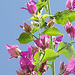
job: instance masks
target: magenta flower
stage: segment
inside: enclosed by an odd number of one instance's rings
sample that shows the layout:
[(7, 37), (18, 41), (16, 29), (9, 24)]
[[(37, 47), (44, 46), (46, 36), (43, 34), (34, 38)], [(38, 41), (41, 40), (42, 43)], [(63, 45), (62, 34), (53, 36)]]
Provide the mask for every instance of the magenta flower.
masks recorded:
[(72, 73), (75, 75), (75, 62), (74, 55), (73, 55), (70, 61), (68, 61), (70, 62), (66, 64), (62, 63), (60, 66), (60, 71), (63, 72), (63, 75), (68, 75)]
[(73, 31), (73, 27), (71, 23), (70, 24), (69, 20), (67, 20), (66, 26), (64, 26), (65, 29), (68, 34), (71, 34)]
[(33, 53), (32, 48), (29, 44), (28, 47), (28, 51), (24, 51), (20, 52), (25, 56), (28, 57), (32, 62), (34, 60), (34, 56), (37, 51), (36, 49)]
[(62, 35), (60, 36), (56, 36), (58, 37), (53, 36), (52, 38), (54, 42), (55, 48), (62, 40), (63, 36)]
[(9, 55), (11, 55), (10, 59), (14, 57), (17, 58), (18, 58), (19, 55), (20, 57), (21, 50), (20, 52), (19, 46), (15, 44), (16, 45), (7, 45), (6, 43), (6, 47), (8, 51)]
[(68, 61), (70, 62), (66, 64), (65, 67), (67, 67), (67, 68), (64, 74), (62, 75), (70, 75), (68, 74), (73, 73), (75, 75), (75, 62), (74, 55), (73, 55), (70, 61)]
[(29, 1), (31, 2), (28, 2), (24, 5), (27, 5), (27, 8), (21, 7), (21, 9), (25, 9), (28, 10), (29, 13), (33, 15), (35, 12), (36, 14), (37, 9), (36, 6), (36, 2), (32, 0)]
[(64, 26), (64, 27), (66, 31), (71, 37), (75, 38), (75, 24), (73, 27), (72, 25), (69, 21), (69, 19), (66, 24), (66, 26)]
[(75, 0), (67, 0), (66, 4), (66, 8), (67, 7), (72, 10), (75, 8)]
[(45, 73), (47, 70), (47, 61), (46, 61), (42, 63), (38, 71), (42, 73)]
[(48, 48), (50, 44), (49, 40), (50, 36), (44, 35), (42, 35), (40, 36), (41, 40), (37, 39), (33, 39), (33, 40), (36, 44), (37, 46), (43, 49), (43, 50)]
[(20, 25), (21, 28), (27, 33), (29, 33), (31, 30), (31, 26), (30, 26), (24, 22), (24, 27)]
[(24, 55), (21, 55), (20, 61), (20, 65), (23, 72), (24, 71), (26, 73), (30, 73), (34, 71), (34, 67), (35, 67), (31, 61), (30, 62), (29, 58)]

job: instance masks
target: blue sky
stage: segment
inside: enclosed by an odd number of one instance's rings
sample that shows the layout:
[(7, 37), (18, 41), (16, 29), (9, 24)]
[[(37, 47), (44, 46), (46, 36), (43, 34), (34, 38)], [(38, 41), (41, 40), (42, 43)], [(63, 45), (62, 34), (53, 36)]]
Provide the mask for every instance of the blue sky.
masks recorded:
[[(17, 75), (15, 71), (19, 69), (17, 68), (20, 68), (19, 61), (19, 59), (14, 59), (14, 58), (10, 60), (8, 60), (10, 57), (10, 55), (9, 55), (5, 46), (5, 44), (12, 45), (16, 44), (19, 45), (20, 49), (24, 51), (25, 50), (27, 50), (28, 46), (28, 45), (29, 44), (24, 45), (20, 45), (18, 41), (16, 40), (22, 32), (24, 32), (19, 26), (19, 25), (23, 25), (24, 21), (28, 24), (30, 25), (31, 24), (29, 20), (28, 22), (27, 19), (28, 19), (32, 16), (28, 13), (28, 11), (20, 9), (18, 8), (25, 6), (24, 4), (28, 1), (26, 0), (1, 0), (0, 3), (0, 75)], [(54, 15), (57, 11), (61, 11), (67, 9), (65, 5), (67, 0), (50, 0), (51, 10), (52, 15)], [(63, 26), (61, 25), (55, 24), (55, 28), (56, 26), (60, 31), (61, 33), (65, 34), (64, 39), (63, 37), (63, 41), (68, 42), (69, 42), (70, 38), (65, 31)], [(56, 67), (56, 75), (59, 73), (59, 69), (60, 61), (65, 61), (66, 64), (67, 62), (67, 58), (66, 60), (65, 56), (61, 55), (63, 56), (59, 56), (61, 57), (56, 59), (56, 65), (55, 63)], [(45, 74), (43, 75), (52, 75), (51, 70), (52, 69), (48, 70), (49, 71)], [(30, 42), (32, 43), (29, 43), (30, 45), (34, 42)], [(43, 11), (43, 15), (45, 12), (46, 11)], [(33, 0), (37, 2), (39, 1), (35, 0)], [(75, 22), (71, 23), (74, 24), (75, 24)], [(36, 34), (37, 36), (37, 33)]]

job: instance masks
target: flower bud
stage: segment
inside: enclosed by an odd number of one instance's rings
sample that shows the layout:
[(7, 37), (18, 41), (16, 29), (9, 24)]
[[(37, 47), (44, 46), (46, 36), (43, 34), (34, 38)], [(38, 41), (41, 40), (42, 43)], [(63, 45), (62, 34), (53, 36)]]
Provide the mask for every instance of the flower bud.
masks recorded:
[(30, 26), (24, 22), (24, 27), (20, 25), (21, 29), (22, 27), (23, 29), (26, 33), (29, 33), (31, 30), (31, 26)]
[(42, 73), (45, 73), (47, 70), (47, 61), (46, 61), (42, 63), (38, 71)]
[(61, 73), (65, 72), (66, 68), (65, 70), (65, 65), (63, 61), (60, 65), (59, 70), (60, 68), (60, 72), (63, 72)]
[(49, 20), (47, 24), (49, 27), (53, 27), (54, 23), (55, 25), (56, 20), (55, 17), (52, 21), (52, 19)]

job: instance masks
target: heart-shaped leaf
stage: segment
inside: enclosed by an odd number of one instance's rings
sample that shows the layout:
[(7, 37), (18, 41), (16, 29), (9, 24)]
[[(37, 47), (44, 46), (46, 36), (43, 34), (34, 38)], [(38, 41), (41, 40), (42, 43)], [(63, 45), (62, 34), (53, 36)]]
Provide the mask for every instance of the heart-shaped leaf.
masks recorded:
[(47, 61), (45, 60), (49, 61), (53, 61), (58, 57), (59, 57), (58, 53), (53, 50), (49, 49), (46, 49), (44, 54), (41, 55), (40, 60), (39, 57), (39, 52), (35, 54), (34, 59), (35, 60), (38, 62), (39, 60), (43, 61)]
[(51, 28), (46, 29), (43, 33), (51, 36), (60, 35), (64, 35), (61, 33), (60, 32), (57, 28), (53, 27)]
[(20, 44), (25, 44), (30, 42), (33, 41), (33, 36), (30, 34), (28, 34), (24, 32), (19, 36), (20, 37), (16, 40), (18, 40)]
[(53, 61), (58, 57), (59, 57), (58, 53), (53, 50), (49, 49), (46, 49), (45, 52), (44, 59), (43, 57), (42, 61), (47, 61), (45, 60), (49, 61)]

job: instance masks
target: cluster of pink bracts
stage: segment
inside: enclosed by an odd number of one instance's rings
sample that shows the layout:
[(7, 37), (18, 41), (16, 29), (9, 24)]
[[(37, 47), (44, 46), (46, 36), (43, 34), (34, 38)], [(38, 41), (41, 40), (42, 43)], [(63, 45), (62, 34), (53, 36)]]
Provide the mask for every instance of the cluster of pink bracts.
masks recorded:
[[(35, 65), (34, 66), (33, 61), (36, 62), (34, 59), (35, 52), (36, 54), (38, 51), (39, 46), (42, 50), (43, 50), (47, 49), (50, 45), (49, 38), (50, 40), (50, 36), (44, 35), (42, 35), (40, 36), (41, 40), (35, 39), (33, 39), (37, 46), (38, 47), (35, 47), (28, 45), (28, 51), (21, 51), (18, 46), (19, 45), (12, 45), (10, 46), (6, 44), (6, 45), (8, 52), (11, 56), (10, 60), (12, 57), (18, 58), (20, 55), (20, 62), (21, 70), (20, 71), (16, 71), (18, 75), (22, 74), (23, 75), (25, 74), (30, 75), (29, 73), (32, 73), (32, 75), (38, 75), (38, 73), (34, 71)], [(64, 63), (61, 63), (60, 68), (60, 72), (64, 72), (64, 74), (62, 75), (68, 75), (72, 72), (74, 73), (75, 74), (75, 72), (74, 72), (73, 71), (75, 71), (75, 61), (74, 56), (72, 56), (72, 58), (69, 63), (65, 65)], [(47, 61), (46, 61), (42, 63), (38, 70), (39, 72), (44, 73), (47, 71)], [(53, 37), (55, 45), (56, 45), (63, 40), (62, 39), (63, 36), (59, 36), (57, 37)]]
[[(28, 45), (28, 51), (21, 51), (18, 46), (19, 45), (12, 45), (10, 46), (6, 44), (6, 45), (8, 52), (11, 56), (11, 58), (10, 59), (14, 57), (14, 58), (18, 58), (20, 55), (20, 62), (21, 70), (20, 71), (16, 71), (18, 75), (22, 74), (22, 75), (26, 74), (27, 75), (31, 75), (28, 73), (32, 73), (32, 75), (38, 75), (38, 73), (34, 71), (35, 65), (34, 66), (33, 61), (36, 62), (34, 59), (35, 52), (36, 54), (38, 51), (38, 47), (39, 47), (43, 50), (48, 48), (50, 44), (48, 43), (50, 43), (49, 40), (50, 36), (44, 35), (42, 35), (40, 36), (41, 40), (35, 39), (34, 40), (35, 44), (36, 42), (37, 47), (35, 47)], [(65, 62), (61, 63), (60, 68), (60, 72), (64, 72), (64, 74), (62, 75), (68, 75), (73, 72), (75, 75), (75, 72), (72, 71), (75, 71), (75, 60), (73, 55), (69, 63), (68, 64), (64, 64), (64, 63)], [(47, 71), (47, 61), (46, 61), (42, 63), (38, 70), (39, 72), (44, 73)], [(64, 36), (58, 36), (58, 38), (57, 36), (55, 40), (55, 37), (53, 38), (56, 45), (57, 45), (57, 43), (62, 41), (62, 37)]]
[[(30, 74), (34, 75), (38, 75), (38, 73), (34, 71), (35, 65), (32, 63), (37, 61), (34, 60), (34, 55), (37, 53), (39, 48), (43, 51), (46, 49), (48, 49), (50, 45), (50, 36), (48, 36), (45, 34), (46, 35), (42, 35), (40, 36), (40, 40), (38, 39), (33, 39), (34, 43), (35, 41), (36, 46), (37, 47), (35, 47), (28, 45), (28, 51), (21, 51), (18, 45), (14, 44), (16, 45), (11, 45), (11, 46), (6, 44), (6, 47), (10, 56), (11, 56), (10, 59), (14, 57), (15, 58), (21, 57), (20, 58), (20, 65), (21, 69), (22, 70), (16, 71), (17, 75), (30, 75)], [(60, 72), (64, 74), (62, 75), (70, 75), (68, 74), (73, 73), (75, 75), (75, 60), (73, 55), (72, 57), (68, 64), (64, 64), (64, 63), (63, 61), (60, 65)], [(21, 7), (21, 9), (25, 9), (28, 10), (29, 13), (33, 15), (35, 12), (36, 14), (37, 9), (36, 6), (36, 2), (35, 2), (32, 0), (29, 1), (31, 2), (28, 2), (24, 5), (27, 5), (27, 8), (23, 7)], [(69, 21), (69, 19), (66, 24), (66, 26), (64, 26), (64, 27), (66, 31), (71, 37), (75, 38), (75, 24), (73, 27), (72, 25)], [(56, 36), (58, 37), (52, 36), (53, 44), (55, 48), (57, 45), (58, 44), (62, 41), (63, 36)], [(47, 61), (44, 62), (43, 61), (41, 65), (38, 70), (38, 71), (43, 74), (44, 73), (47, 71)], [(73, 10), (75, 7), (75, 0), (67, 0), (66, 5), (69, 9)], [(24, 22), (24, 28), (23, 26), (19, 26), (24, 29), (26, 33), (29, 33), (31, 31), (31, 27), (29, 26)], [(27, 31), (28, 30), (30, 31)]]
[(64, 74), (62, 75), (68, 75), (72, 73), (75, 75), (75, 62), (74, 55), (73, 55), (70, 61), (68, 62), (70, 63), (64, 64), (64, 63), (63, 61), (60, 65), (60, 72)]
[(75, 7), (75, 0), (67, 0), (66, 5), (69, 9), (73, 10)]
[(68, 20), (65, 27), (64, 27), (67, 33), (73, 38), (75, 38), (75, 25), (71, 26), (73, 25), (68, 21), (70, 20)]
[(32, 0), (29, 1), (31, 2), (28, 2), (24, 5), (27, 5), (27, 8), (23, 7), (21, 7), (21, 9), (25, 9), (28, 10), (29, 13), (33, 15), (35, 12), (36, 14), (37, 9), (36, 6), (36, 2), (35, 2)]
[[(39, 48), (41, 48), (41, 50), (45, 50), (45, 49), (48, 49), (50, 45), (50, 42), (49, 42), (50, 41), (50, 36), (47, 36), (47, 35), (42, 35), (40, 36), (41, 40), (38, 39), (33, 39), (34, 42), (35, 42), (36, 45), (36, 47), (35, 47), (28, 45), (28, 51), (22, 51), (19, 49), (18, 45), (12, 45), (10, 46), (6, 44), (6, 47), (7, 47), (8, 52), (11, 56), (10, 59), (14, 57), (14, 58), (17, 58), (20, 57), (20, 66), (21, 66), (21, 70), (20, 71), (16, 71), (18, 75), (22, 74), (23, 75), (23, 74), (31, 75), (29, 73), (32, 73), (33, 75), (39, 75), (34, 71), (35, 65), (33, 64), (33, 60), (34, 62), (37, 62), (34, 60), (34, 55), (35, 55), (35, 53), (37, 53)], [(47, 71), (47, 61), (44, 62), (41, 65), (38, 70), (39, 72), (44, 73)], [(62, 38), (63, 36), (53, 37), (53, 41), (54, 41), (56, 47), (58, 43), (59, 44), (62, 41)], [(22, 74), (22, 73), (24, 73)]]

